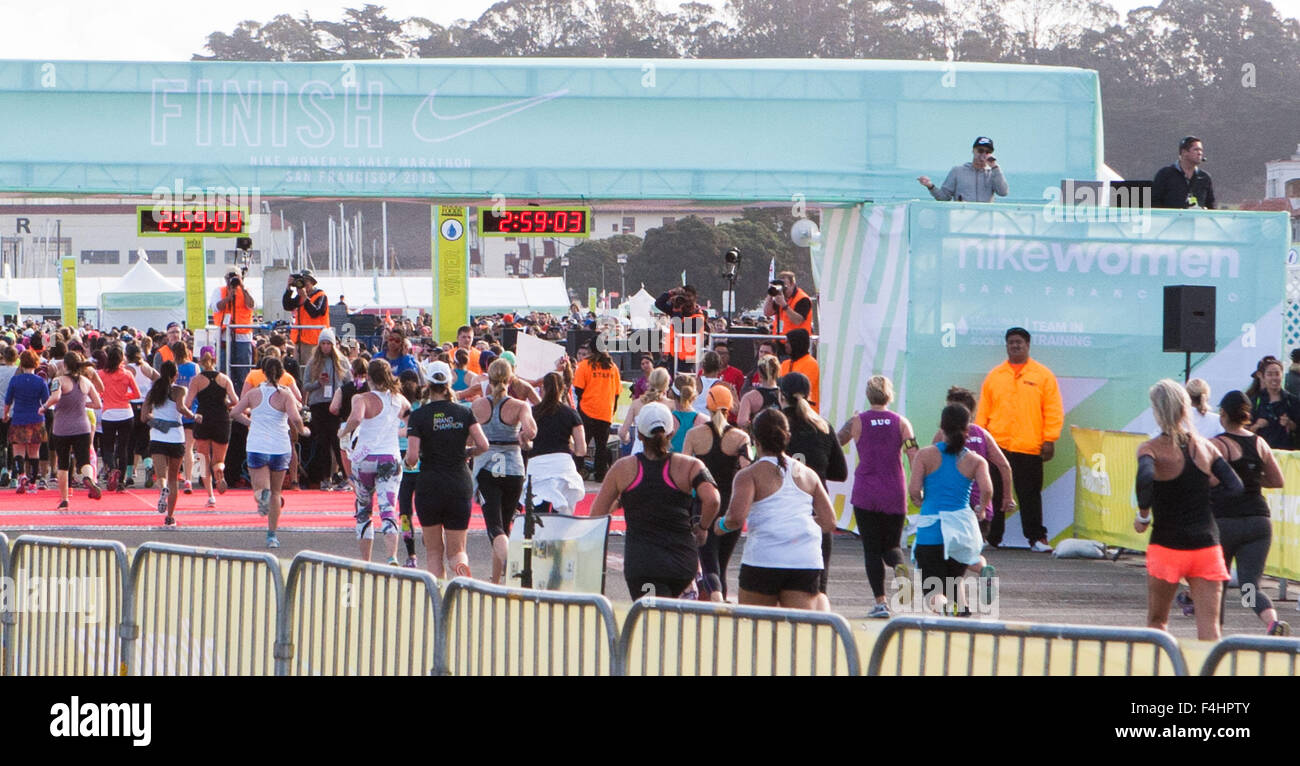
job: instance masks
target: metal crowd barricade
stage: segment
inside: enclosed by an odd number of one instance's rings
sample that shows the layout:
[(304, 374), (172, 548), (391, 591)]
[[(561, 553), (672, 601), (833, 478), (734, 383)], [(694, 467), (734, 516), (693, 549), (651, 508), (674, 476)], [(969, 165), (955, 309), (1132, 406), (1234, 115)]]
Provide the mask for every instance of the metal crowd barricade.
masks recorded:
[(250, 350), (250, 362), (246, 364), (233, 365), (232, 359), (235, 330), (249, 329), (254, 331), (265, 330), (275, 327), (287, 330), (302, 329), (317, 330), (326, 329), (318, 325), (301, 325), (269, 323), (244, 325), (240, 324), (230, 324), (222, 328), (220, 344), (224, 351), (221, 361), (221, 371), (230, 377), (233, 367), (245, 368), (250, 371), (256, 366), (251, 359), (251, 347)]
[(120, 542), (55, 538), (23, 535), (13, 542), (9, 573), (17, 586), (14, 594), (22, 594), (19, 603), (10, 603), (10, 641), (5, 660), (7, 675), (115, 675), (121, 671), (121, 640), (130, 637), (129, 630), (122, 622), (130, 575), (125, 547)]
[[(886, 675), (890, 664), (894, 675), (1163, 675), (1188, 676), (1187, 664), (1172, 635), (1152, 629), (973, 621), (939, 617), (898, 617), (887, 622), (875, 643), (869, 659), (867, 676)], [(1138, 652), (1139, 646), (1151, 650)]]
[[(1226, 638), (1213, 645), (1200, 670), (1200, 676), (1215, 676), (1227, 658), (1227, 675), (1300, 675), (1300, 638), (1291, 638), (1237, 635)], [(1244, 667), (1237, 658), (1242, 654), (1254, 654), (1257, 661)]]
[(617, 633), (612, 606), (603, 595), (558, 592), (506, 587), (460, 577), (450, 582), (443, 597), (443, 625), (446, 660), (444, 671), (450, 675), (564, 675), (616, 675), (618, 670)]
[[(10, 640), (9, 635), (13, 616), (7, 607), (8, 600), (0, 600), (0, 676), (6, 675), (8, 666), (7, 661)], [(4, 582), (3, 578), (8, 577), (9, 567), (9, 540), (4, 534), (0, 532), (0, 582)]]
[(860, 675), (859, 653), (849, 623), (838, 614), (791, 609), (732, 605), (648, 597), (634, 602), (623, 625), (619, 646), (621, 672), (626, 675), (708, 675), (715, 676)]
[(267, 553), (200, 548), (150, 542), (136, 549), (131, 568), (131, 587), (123, 623), (132, 638), (124, 639), (123, 656), (128, 675), (276, 675), (275, 646), (284, 599), (284, 586), (279, 560)]
[(278, 675), (425, 675), (441, 673), (444, 653), (440, 629), (441, 601), (436, 579), (427, 571), (401, 568), (312, 552), (302, 552), (293, 558), (286, 581), (286, 602), (281, 614), (276, 651)]

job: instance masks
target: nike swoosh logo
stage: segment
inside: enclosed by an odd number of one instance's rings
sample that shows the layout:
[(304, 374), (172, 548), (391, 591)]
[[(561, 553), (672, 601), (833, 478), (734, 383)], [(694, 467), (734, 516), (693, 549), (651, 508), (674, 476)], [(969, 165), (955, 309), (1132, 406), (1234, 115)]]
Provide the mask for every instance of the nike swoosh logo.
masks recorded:
[[(412, 118), (412, 131), (416, 138), (427, 143), (438, 143), (453, 139), (518, 113), (567, 94), (569, 89), (559, 90), (533, 97), (517, 100), (454, 115), (444, 115), (437, 112), (434, 103), (438, 92), (435, 88), (420, 104)], [(460, 127), (457, 131), (447, 135), (435, 136), (421, 130), (421, 116), (427, 112), (432, 118), (440, 123), (452, 123), (463, 120), (472, 120), (470, 124), (460, 123), (447, 127)]]

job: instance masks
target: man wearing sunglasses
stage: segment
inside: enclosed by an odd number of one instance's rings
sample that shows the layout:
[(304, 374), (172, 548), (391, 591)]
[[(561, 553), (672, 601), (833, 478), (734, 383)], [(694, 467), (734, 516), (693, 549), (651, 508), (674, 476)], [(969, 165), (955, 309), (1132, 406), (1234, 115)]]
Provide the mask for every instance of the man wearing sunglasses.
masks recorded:
[(995, 195), (1006, 197), (1009, 192), (1008, 184), (994, 155), (994, 144), (990, 138), (981, 136), (974, 141), (972, 161), (952, 168), (941, 186), (935, 186), (928, 176), (921, 176), (917, 179), (937, 201), (992, 202)]

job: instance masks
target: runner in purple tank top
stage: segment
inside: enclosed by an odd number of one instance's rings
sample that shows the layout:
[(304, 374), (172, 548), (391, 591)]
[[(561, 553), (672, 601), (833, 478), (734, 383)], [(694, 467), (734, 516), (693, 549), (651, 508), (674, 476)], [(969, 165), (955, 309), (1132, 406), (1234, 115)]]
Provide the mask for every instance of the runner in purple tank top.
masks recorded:
[[(892, 382), (884, 376), (874, 376), (868, 381), (866, 392), (870, 407), (869, 411), (852, 416), (837, 433), (842, 446), (852, 441), (856, 444), (858, 460), (851, 499), (865, 555), (866, 572), (876, 603), (867, 616), (888, 619), (890, 615), (884, 584), (884, 564), (894, 569), (896, 579), (911, 581), (900, 547), (900, 540), (907, 509), (906, 490), (901, 453), (906, 452), (910, 464), (918, 449), (911, 424), (906, 418), (887, 409), (894, 396)], [(908, 593), (908, 587), (904, 585), (902, 593)]]
[[(1011, 468), (1009, 462), (991, 434), (973, 422), (969, 424), (966, 447), (982, 457), (989, 463), (994, 490), (992, 498), (981, 503), (978, 485), (973, 485), (971, 491), (971, 507), (980, 509), (979, 518), (981, 531), (987, 543), (995, 505), (1002, 514), (1009, 513), (1015, 506), (1011, 494), (1003, 491), (1003, 487), (1012, 487)], [(973, 392), (962, 387), (952, 386), (947, 393), (946, 404), (962, 404), (974, 415), (976, 402)], [(936, 444), (945, 440), (942, 430), (938, 430), (931, 442)]]

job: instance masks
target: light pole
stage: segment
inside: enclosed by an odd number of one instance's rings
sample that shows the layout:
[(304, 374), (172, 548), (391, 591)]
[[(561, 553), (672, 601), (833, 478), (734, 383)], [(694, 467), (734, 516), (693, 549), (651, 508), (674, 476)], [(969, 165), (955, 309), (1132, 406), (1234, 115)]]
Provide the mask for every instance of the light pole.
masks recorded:
[(625, 268), (628, 258), (627, 254), (621, 253), (616, 256), (616, 260), (620, 268), (620, 307), (627, 299), (626, 293), (625, 272)]

